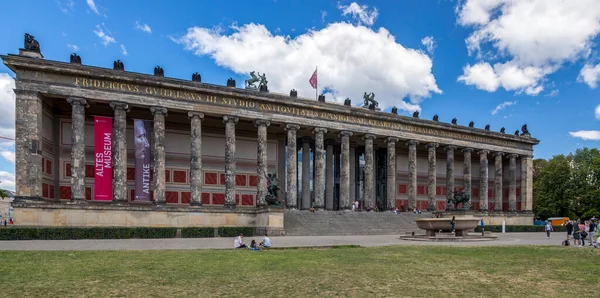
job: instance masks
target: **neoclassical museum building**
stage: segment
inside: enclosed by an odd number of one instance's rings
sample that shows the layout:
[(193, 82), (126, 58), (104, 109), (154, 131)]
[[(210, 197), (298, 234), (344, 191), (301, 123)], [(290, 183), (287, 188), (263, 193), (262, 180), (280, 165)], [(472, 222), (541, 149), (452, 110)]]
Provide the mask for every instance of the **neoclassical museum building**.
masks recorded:
[[(72, 54), (68, 62), (43, 59), (38, 42), (26, 34), (25, 46), (16, 54), (2, 55), (3, 63), (16, 74), (16, 178), (15, 221), (23, 226), (250, 226), (283, 229), (284, 210), (348, 210), (355, 201), (360, 201), (360, 208), (443, 211), (454, 190), (469, 194), (473, 211), (500, 216), (532, 211), (532, 147), (540, 142), (530, 135), (525, 125), (517, 132), (463, 125), (454, 118), (450, 123), (420, 118), (417, 112), (411, 117), (378, 110), (376, 104), (355, 106), (348, 99), (344, 104), (327, 102), (323, 95), (318, 100), (299, 97), (294, 89), (289, 95), (270, 92), (265, 84), (256, 88), (241, 86), (230, 78), (224, 86), (203, 83), (199, 73), (191, 74), (191, 80), (168, 78), (161, 67), (155, 67), (153, 75), (129, 72), (121, 61), (115, 61), (113, 69), (85, 65), (77, 54)], [(271, 205), (276, 178), (280, 189), (275, 195), (280, 205)]]

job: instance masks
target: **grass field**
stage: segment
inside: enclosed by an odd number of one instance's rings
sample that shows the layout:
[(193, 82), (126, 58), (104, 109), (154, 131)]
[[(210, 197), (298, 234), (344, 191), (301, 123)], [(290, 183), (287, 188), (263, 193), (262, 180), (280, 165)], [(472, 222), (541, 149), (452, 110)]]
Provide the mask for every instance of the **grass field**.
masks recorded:
[(378, 248), (365, 248), (347, 247), (327, 249), (295, 249), (254, 252), (245, 250), (151, 251), (22, 252), (0, 252), (0, 292), (5, 297), (30, 297), (34, 296), (55, 297), (79, 296), (160, 297), (190, 296), (201, 297), (227, 296), (254, 297), (263, 296), (296, 297), (435, 296), (557, 296), (597, 297), (600, 286), (600, 250), (556, 247), (472, 247), (468, 248), (448, 247), (397, 246)]

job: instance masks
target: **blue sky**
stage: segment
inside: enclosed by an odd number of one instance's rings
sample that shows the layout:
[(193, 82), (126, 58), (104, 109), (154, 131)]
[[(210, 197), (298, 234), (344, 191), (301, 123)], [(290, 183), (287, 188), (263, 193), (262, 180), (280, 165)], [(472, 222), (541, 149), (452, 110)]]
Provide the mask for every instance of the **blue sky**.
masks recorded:
[[(31, 33), (40, 42), (43, 55), (48, 59), (67, 61), (71, 52), (78, 52), (85, 64), (110, 68), (117, 58), (124, 62), (126, 70), (150, 74), (157, 64), (164, 68), (165, 76), (188, 79), (198, 70), (204, 82), (224, 84), (230, 75), (241, 85), (250, 70), (266, 72), (272, 92), (288, 93), (294, 87), (302, 97), (314, 97), (314, 91), (307, 82), (315, 67), (319, 66), (319, 89), (331, 90), (326, 100), (342, 102), (348, 96), (358, 105), (364, 92), (373, 92), (385, 111), (396, 105), (406, 115), (420, 109), (422, 118), (431, 119), (435, 113), (446, 123), (457, 116), (459, 124), (465, 125), (472, 120), (478, 128), (488, 124), (496, 131), (505, 126), (510, 134), (526, 123), (533, 136), (542, 141), (535, 149), (535, 157), (544, 158), (571, 152), (580, 147), (598, 147), (600, 140), (600, 103), (597, 86), (600, 76), (599, 42), (600, 24), (600, 2), (593, 0), (550, 0), (382, 1), (221, 1), (202, 1), (23, 0), (4, 3), (0, 26), (0, 54), (17, 53), (23, 42), (23, 33)], [(3, 115), (13, 115), (0, 120), (0, 135), (14, 137), (14, 95), (10, 90), (14, 73), (0, 65), (0, 101)], [(0, 141), (0, 187), (14, 189), (14, 143)]]

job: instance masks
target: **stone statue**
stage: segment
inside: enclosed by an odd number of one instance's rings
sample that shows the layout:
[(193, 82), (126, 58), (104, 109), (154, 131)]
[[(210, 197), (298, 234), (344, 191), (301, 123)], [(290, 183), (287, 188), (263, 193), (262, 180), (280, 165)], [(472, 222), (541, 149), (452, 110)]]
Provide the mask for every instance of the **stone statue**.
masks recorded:
[(114, 61), (113, 65), (113, 69), (115, 70), (119, 70), (124, 71), (124, 65), (122, 61), (121, 60), (118, 60)]
[(395, 107), (392, 107), (391, 112), (392, 113), (397, 115), (398, 114), (398, 110), (397, 107), (393, 106)]
[(279, 180), (275, 171), (272, 173), (266, 175), (266, 176), (268, 184), (268, 190), (267, 188), (268, 193), (265, 196), (265, 201), (266, 201), (268, 205), (277, 205), (280, 203), (277, 199), (278, 197), (278, 193), (280, 189), (279, 184)]
[(371, 92), (371, 93), (367, 94), (369, 93), (365, 92), (363, 97), (364, 101), (363, 103), (363, 107), (367, 107), (372, 110), (376, 109), (378, 106), (378, 102), (374, 100), (375, 94)]
[(326, 95), (322, 94), (318, 96), (318, 101), (321, 102), (325, 102), (325, 96)]
[(164, 77), (164, 71), (160, 66), (156, 66), (154, 69), (154, 76)]
[(485, 130), (489, 131), (490, 130), (490, 126), (488, 123), (485, 127)]
[(298, 97), (297, 95), (297, 91), (294, 89), (293, 88), (290, 92), (290, 97), (298, 98), (296, 97)]
[(192, 74), (192, 81), (195, 82), (201, 82), (201, 75), (197, 72), (196, 72)]
[(457, 125), (457, 118), (453, 118), (451, 122), (453, 125)]
[[(266, 74), (261, 75), (259, 71), (257, 76), (256, 71), (251, 71), (249, 75), (250, 75), (250, 79), (246, 80), (245, 81), (245, 87), (248, 88), (253, 89), (257, 89), (261, 87), (261, 86), (265, 86), (266, 87), (268, 82), (266, 78)], [(256, 87), (255, 83), (259, 83), (258, 87), (257, 85)]]
[(500, 130), (501, 133), (505, 133), (505, 129), (503, 126)]
[(438, 116), (436, 113), (433, 117), (433, 121), (438, 122), (439, 120), (438, 121)]
[(266, 78), (266, 74), (263, 73), (262, 77), (259, 72), (259, 80), (260, 78), (259, 85), (259, 91), (262, 92), (268, 92), (268, 85), (267, 87), (268, 82)]
[(344, 101), (344, 105), (347, 106), (351, 106), (351, 100), (348, 98), (347, 97)]
[(530, 135), (529, 130), (528, 132), (527, 124), (524, 124), (521, 129), (522, 132), (521, 135), (528, 135), (526, 136)]
[(516, 130), (515, 132), (515, 136), (519, 136), (519, 130)]
[(469, 123), (469, 127), (473, 128), (474, 126), (474, 121), (470, 121)]
[(35, 37), (27, 33), (26, 32), (24, 39), (24, 49), (27, 50), (37, 52), (39, 53), (40, 51), (40, 46), (37, 40), (35, 40)]
[(81, 64), (81, 57), (75, 53), (74, 53), (70, 55), (70, 63), (73, 64)]
[(415, 111), (414, 113), (413, 111), (413, 118), (419, 118), (419, 111)]
[(235, 88), (236, 86), (236, 81), (232, 78), (230, 77), (227, 81), (227, 87), (230, 87)]
[(470, 210), (471, 208), (471, 204), (469, 203), (470, 197), (468, 194), (462, 191), (458, 191), (455, 189), (452, 193), (452, 197), (448, 199), (447, 210)]

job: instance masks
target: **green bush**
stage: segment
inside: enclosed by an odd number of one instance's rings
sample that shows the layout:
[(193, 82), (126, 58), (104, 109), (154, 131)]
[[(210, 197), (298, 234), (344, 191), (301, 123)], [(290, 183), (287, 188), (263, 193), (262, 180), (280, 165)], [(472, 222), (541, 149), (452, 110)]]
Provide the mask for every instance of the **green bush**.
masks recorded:
[(244, 234), (244, 236), (254, 236), (254, 228), (250, 227), (219, 227), (218, 230), (218, 235), (221, 237), (236, 237), (240, 235), (240, 234)]
[(192, 228), (182, 228), (181, 231), (181, 237), (184, 238), (207, 238), (214, 237), (214, 228), (206, 227), (194, 227)]
[[(505, 225), (505, 232), (545, 232), (545, 226), (523, 225)], [(502, 232), (502, 225), (485, 225), (485, 231), (494, 232)], [(563, 226), (554, 226), (553, 229), (554, 232), (566, 232), (566, 228)], [(479, 226), (474, 230), (477, 232), (481, 232), (481, 226)]]

